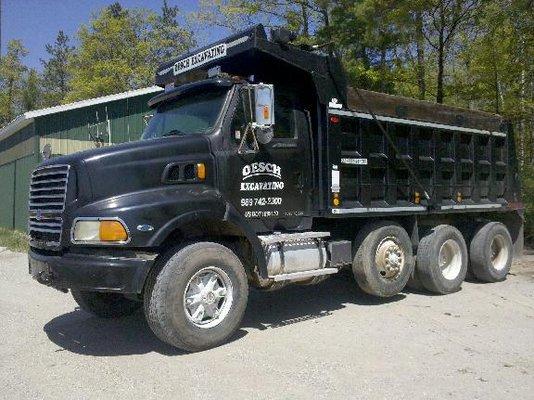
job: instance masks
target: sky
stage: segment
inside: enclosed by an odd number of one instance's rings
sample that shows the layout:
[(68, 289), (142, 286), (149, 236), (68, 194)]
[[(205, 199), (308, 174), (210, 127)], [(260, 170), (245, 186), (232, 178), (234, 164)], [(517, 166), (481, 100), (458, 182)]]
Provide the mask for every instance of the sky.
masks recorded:
[[(1, 46), (2, 54), (5, 54), (7, 42), (12, 39), (20, 39), (29, 52), (24, 61), (27, 66), (42, 70), (39, 58), (47, 59), (45, 44), (54, 42), (59, 30), (63, 30), (72, 40), (76, 40), (76, 33), (80, 25), (88, 22), (92, 14), (117, 0), (0, 0), (2, 11), (0, 27), (1, 31)], [(156, 11), (160, 10), (163, 0), (118, 0), (124, 8), (137, 7), (149, 8)], [(196, 10), (198, 6), (198, 0), (168, 0), (168, 5), (177, 5), (185, 14)], [(219, 29), (209, 28), (204, 32), (200, 32), (196, 42), (201, 43), (224, 36), (227, 33)]]

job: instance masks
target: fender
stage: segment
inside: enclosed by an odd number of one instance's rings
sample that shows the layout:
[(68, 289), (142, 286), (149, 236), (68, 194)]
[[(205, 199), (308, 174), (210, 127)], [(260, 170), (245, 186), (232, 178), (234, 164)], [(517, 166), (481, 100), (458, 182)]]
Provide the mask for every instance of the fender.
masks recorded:
[[(229, 223), (241, 231), (246, 238), (250, 243), (252, 248), (254, 260), (259, 269), (260, 274), (263, 278), (267, 278), (267, 270), (265, 256), (261, 243), (256, 234), (245, 220), (229, 202), (225, 201), (224, 208), (220, 207), (220, 203), (214, 207), (195, 210), (180, 215), (170, 220), (154, 234), (148, 243), (149, 247), (156, 247), (161, 245), (173, 231), (193, 222), (208, 219), (222, 221)], [(225, 213), (215, 212), (221, 209), (223, 209)]]

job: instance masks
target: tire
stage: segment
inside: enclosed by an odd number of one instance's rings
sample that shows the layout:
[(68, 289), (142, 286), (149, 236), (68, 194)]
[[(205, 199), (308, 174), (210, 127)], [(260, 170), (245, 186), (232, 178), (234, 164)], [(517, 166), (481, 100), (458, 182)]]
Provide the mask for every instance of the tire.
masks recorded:
[(364, 227), (355, 240), (356, 252), (353, 262), (353, 273), (357, 283), (364, 292), (379, 297), (391, 297), (403, 290), (414, 269), (414, 260), (411, 240), (407, 233), (400, 225), (390, 222), (381, 222)]
[(85, 291), (75, 289), (71, 289), (71, 294), (82, 310), (90, 313), (102, 318), (118, 318), (130, 315), (132, 314), (141, 307), (142, 303), (125, 298), (122, 294)]
[(475, 234), (470, 244), (470, 267), (473, 274), (479, 281), (486, 282), (496, 282), (504, 280), (509, 272), (512, 263), (513, 255), (513, 243), (509, 232), (504, 224), (497, 222), (491, 222), (482, 226)]
[[(152, 273), (145, 288), (144, 305), (145, 315), (150, 328), (159, 339), (175, 347), (188, 351), (198, 351), (207, 349), (224, 343), (239, 327), (246, 308), (248, 297), (248, 281), (243, 265), (237, 256), (229, 249), (221, 244), (209, 242), (200, 242), (171, 250), (170, 256), (163, 258), (162, 265)], [(211, 287), (210, 291), (205, 287)]]
[(468, 257), (467, 246), (461, 232), (455, 227), (448, 225), (440, 225), (435, 227), (426, 235), (421, 239), (417, 251), (416, 270), (415, 274), (425, 289), (431, 292), (439, 294), (446, 294), (458, 291), (466, 277), (468, 261)]

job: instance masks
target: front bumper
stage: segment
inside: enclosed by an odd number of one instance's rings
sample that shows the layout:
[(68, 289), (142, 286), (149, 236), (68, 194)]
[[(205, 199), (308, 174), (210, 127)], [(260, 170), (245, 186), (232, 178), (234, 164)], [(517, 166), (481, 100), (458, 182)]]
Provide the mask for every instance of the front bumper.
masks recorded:
[(154, 262), (154, 259), (121, 257), (67, 253), (60, 256), (44, 254), (29, 250), (29, 273), (40, 283), (63, 291), (73, 288), (91, 291), (110, 292), (129, 294), (141, 294), (147, 276)]

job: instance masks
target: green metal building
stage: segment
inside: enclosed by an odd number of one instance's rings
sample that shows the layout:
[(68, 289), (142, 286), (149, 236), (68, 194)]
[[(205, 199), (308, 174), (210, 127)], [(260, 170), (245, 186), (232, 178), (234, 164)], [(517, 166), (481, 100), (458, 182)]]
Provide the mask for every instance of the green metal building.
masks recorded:
[(146, 124), (147, 119), (151, 113), (146, 102), (162, 89), (154, 86), (142, 89), (96, 98), (54, 107), (26, 112), (18, 117), (0, 130), (0, 227), (15, 229), (26, 231), (28, 206), (28, 196), (29, 178), (33, 169), (42, 161), (42, 154), (44, 150), (53, 157), (83, 150), (115, 144), (139, 139)]

